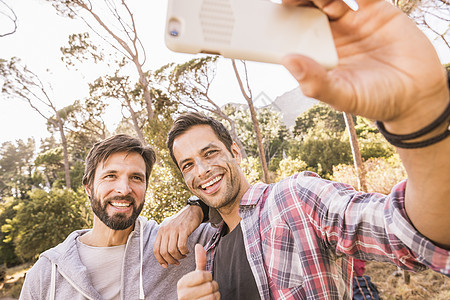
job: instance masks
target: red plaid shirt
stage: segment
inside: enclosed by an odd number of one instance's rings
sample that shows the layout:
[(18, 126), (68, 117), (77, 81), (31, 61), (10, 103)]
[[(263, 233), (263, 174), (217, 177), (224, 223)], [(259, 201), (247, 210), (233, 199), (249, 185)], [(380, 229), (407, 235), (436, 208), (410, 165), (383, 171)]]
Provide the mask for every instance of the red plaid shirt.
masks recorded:
[[(355, 191), (351, 186), (321, 179), (315, 173), (304, 172), (270, 185), (260, 183), (251, 187), (242, 198), (239, 211), (247, 256), (262, 299), (351, 299), (352, 271), (352, 257), (367, 261), (372, 260), (391, 262), (405, 269), (419, 271), (428, 267), (436, 271), (449, 275), (450, 271), (450, 251), (439, 248), (414, 229), (406, 214), (404, 207), (404, 193), (407, 181), (400, 182), (388, 196), (375, 193), (367, 194)], [(221, 226), (206, 247), (208, 260), (207, 269), (211, 271), (216, 246), (220, 239)]]

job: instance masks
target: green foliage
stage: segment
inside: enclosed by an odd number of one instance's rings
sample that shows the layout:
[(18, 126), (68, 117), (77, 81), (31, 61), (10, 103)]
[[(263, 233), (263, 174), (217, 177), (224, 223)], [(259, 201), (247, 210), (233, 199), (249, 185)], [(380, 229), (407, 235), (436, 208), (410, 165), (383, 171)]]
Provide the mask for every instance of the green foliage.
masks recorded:
[(166, 161), (159, 161), (161, 162), (155, 165), (150, 178), (147, 194), (147, 201), (143, 210), (143, 215), (160, 223), (166, 218), (174, 214), (184, 207), (188, 198), (191, 195), (180, 175), (174, 172), (173, 166), (169, 166)]
[(11, 227), (2, 226), (2, 230), (7, 234), (6, 239), (10, 239), (15, 245), (15, 251), (18, 256), (25, 260), (35, 259), (42, 252), (50, 248), (55, 246), (66, 238), (69, 233), (77, 229), (90, 227), (91, 223), (91, 215), (87, 197), (84, 193), (83, 188), (76, 191), (65, 189), (53, 189), (49, 192), (39, 189), (35, 189), (30, 192), (30, 199), (21, 201), (13, 208), (18, 211), (10, 223)]
[(72, 34), (69, 36), (68, 45), (67, 47), (61, 47), (60, 49), (63, 55), (61, 59), (69, 66), (75, 66), (74, 59), (80, 62), (84, 62), (93, 59), (93, 62), (96, 63), (103, 60), (104, 58), (102, 51), (98, 51), (97, 46), (90, 41), (89, 33), (85, 32), (85, 33)]
[[(389, 194), (394, 185), (407, 177), (406, 172), (401, 162), (398, 153), (388, 158), (371, 158), (364, 162), (364, 166), (366, 171), (366, 179), (368, 192), (376, 192), (385, 194)], [(356, 173), (353, 165), (338, 165), (333, 168), (333, 174), (331, 178), (333, 180), (349, 184), (356, 188), (358, 187)]]
[(288, 177), (306, 170), (307, 168), (307, 164), (303, 161), (297, 158), (293, 159), (293, 158), (288, 157), (280, 161), (279, 167), (277, 171), (276, 170), (277, 176), (277, 181), (281, 180)]
[(384, 138), (379, 132), (375, 125), (367, 119), (361, 117), (357, 117), (357, 125), (356, 123), (355, 128), (357, 135), (362, 159), (366, 160), (370, 158), (383, 157), (388, 157), (392, 156), (395, 152), (395, 148), (387, 142)]
[(240, 166), (246, 178), (249, 182), (250, 184), (254, 184), (258, 182), (262, 181), (262, 170), (260, 160), (256, 157), (249, 156), (248, 159), (242, 160), (241, 164)]
[[(257, 116), (260, 127), (264, 150), (270, 171), (274, 172), (278, 167), (279, 162), (282, 158), (284, 152), (288, 150), (291, 137), (287, 128), (283, 123), (281, 114), (269, 108), (262, 108), (257, 111)], [(259, 157), (259, 154), (249, 110), (242, 108), (237, 108), (231, 105), (227, 105), (224, 109), (224, 112), (235, 122), (237, 134), (249, 156), (254, 157)]]
[(16, 210), (14, 210), (14, 206), (18, 204), (19, 200), (16, 198), (11, 197), (4, 199), (4, 203), (0, 203), (0, 254), (0, 265), (6, 264), (8, 268), (17, 265), (21, 263), (21, 261), (15, 252), (15, 247), (12, 241), (14, 236), (7, 236), (6, 232), (10, 232), (12, 229), (11, 224), (11, 220), (16, 216)]
[(48, 149), (38, 154), (36, 158), (35, 163), (36, 167), (41, 167), (39, 168), (43, 171), (39, 172), (44, 176), (46, 182), (46, 186), (51, 188), (57, 181), (64, 185), (64, 167), (63, 150), (61, 146), (56, 147)]
[[(294, 158), (299, 158), (307, 164), (307, 169), (315, 172), (325, 178), (330, 178), (334, 167), (340, 164), (352, 164), (352, 156), (351, 149), (344, 119), (341, 112), (337, 112), (328, 106), (323, 104), (317, 104), (297, 118), (294, 133), (296, 140), (290, 144), (290, 148), (288, 156)], [(361, 117), (354, 117), (355, 129), (358, 137), (358, 141), (362, 159), (366, 160), (370, 158), (383, 157), (389, 157), (395, 153), (395, 148), (388, 144), (371, 121)]]
[(6, 197), (12, 196), (23, 199), (27, 197), (27, 192), (35, 182), (34, 181), (33, 174), (34, 168), (32, 164), (32, 161), (34, 157), (35, 143), (33, 139), (28, 139), (27, 143), (22, 140), (17, 140), (16, 143), (10, 142), (6, 142), (1, 145), (0, 152), (0, 200)]
[(350, 145), (346, 140), (340, 137), (331, 137), (326, 134), (316, 136), (307, 136), (302, 142), (296, 141), (291, 144), (291, 148), (288, 155), (293, 158), (298, 158), (305, 162), (308, 166), (308, 170), (314, 171), (324, 178), (329, 178), (334, 166), (343, 163), (348, 164), (352, 162), (352, 159)]
[(327, 133), (329, 135), (340, 135), (344, 132), (346, 127), (344, 119), (342, 113), (337, 111), (333, 109), (329, 106), (325, 104), (320, 103), (315, 105), (296, 119), (296, 123), (294, 127), (293, 132), (294, 136), (298, 138), (303, 138), (312, 135), (312, 133), (318, 131)]

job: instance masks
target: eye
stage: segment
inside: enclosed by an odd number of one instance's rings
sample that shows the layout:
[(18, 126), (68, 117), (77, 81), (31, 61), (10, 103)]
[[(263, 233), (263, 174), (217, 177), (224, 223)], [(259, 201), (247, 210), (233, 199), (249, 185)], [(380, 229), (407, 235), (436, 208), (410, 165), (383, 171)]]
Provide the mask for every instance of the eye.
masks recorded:
[(189, 163), (184, 164), (181, 169), (183, 172), (188, 170), (193, 164), (189, 162)]
[(113, 179), (117, 176), (114, 174), (107, 174), (103, 177), (106, 179)]
[(133, 177), (132, 175), (132, 179), (136, 181), (143, 182), (144, 180), (144, 178), (143, 177), (138, 175), (134, 175)]
[(205, 153), (205, 157), (207, 157), (211, 156), (219, 151), (217, 150), (210, 150)]

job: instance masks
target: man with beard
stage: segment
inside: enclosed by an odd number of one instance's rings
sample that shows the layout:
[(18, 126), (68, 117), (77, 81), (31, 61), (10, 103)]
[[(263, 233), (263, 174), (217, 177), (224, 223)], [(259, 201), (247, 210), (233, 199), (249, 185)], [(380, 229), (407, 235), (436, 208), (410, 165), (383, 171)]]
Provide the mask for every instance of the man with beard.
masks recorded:
[[(171, 156), (178, 166), (189, 189), (212, 208), (216, 208), (223, 220), (220, 225), (220, 233), (214, 236), (206, 247), (206, 256), (201, 246), (196, 248), (197, 268), (178, 281), (178, 295), (180, 299), (352, 299), (352, 258), (390, 262), (407, 270), (418, 271), (428, 268), (450, 276), (450, 196), (450, 111), (448, 77), (431, 43), (412, 21), (397, 8), (383, 0), (358, 0), (360, 11), (352, 11), (341, 0), (315, 0), (311, 2), (321, 8), (328, 16), (339, 58), (338, 67), (328, 71), (308, 57), (292, 54), (284, 58), (283, 63), (299, 83), (304, 94), (321, 100), (340, 110), (377, 120), (379, 131), (396, 147), (409, 178), (397, 184), (388, 195), (358, 192), (348, 185), (323, 179), (311, 172), (302, 172), (272, 184), (260, 183), (250, 185), (239, 166), (241, 161), (240, 150), (223, 125), (216, 120), (197, 113), (181, 115), (175, 122), (168, 136), (167, 143)], [(283, 3), (293, 5), (309, 3), (303, 0), (284, 0)]]
[(186, 255), (196, 242), (204, 243), (210, 236), (213, 229), (208, 225), (202, 224), (191, 236), (186, 246), (187, 237), (200, 223), (203, 216), (202, 210), (197, 206), (191, 206), (181, 211), (177, 217), (180, 230), (175, 241), (182, 254), (178, 258), (187, 257), (175, 266), (160, 267), (152, 252), (159, 226), (155, 221), (148, 221), (139, 215), (142, 210), (149, 178), (155, 159), (155, 154), (152, 148), (142, 145), (139, 140), (125, 135), (116, 135), (94, 145), (87, 157), (83, 183), (94, 213), (93, 229), (79, 230), (70, 234), (64, 242), (53, 248), (42, 253), (39, 259), (27, 274), (19, 299), (176, 299), (176, 283), (181, 276), (191, 270), (194, 265), (193, 255)]

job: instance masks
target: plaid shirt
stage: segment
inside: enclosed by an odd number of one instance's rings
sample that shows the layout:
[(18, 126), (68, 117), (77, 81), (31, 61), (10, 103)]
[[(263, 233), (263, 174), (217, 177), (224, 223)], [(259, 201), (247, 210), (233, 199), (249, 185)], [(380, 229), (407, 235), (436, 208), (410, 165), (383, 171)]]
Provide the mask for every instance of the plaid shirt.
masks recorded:
[[(302, 172), (271, 185), (259, 183), (251, 187), (242, 198), (239, 211), (247, 256), (262, 299), (351, 299), (352, 271), (352, 257), (367, 261), (372, 260), (391, 262), (405, 269), (419, 271), (428, 267), (436, 271), (449, 275), (450, 271), (450, 251), (439, 248), (414, 229), (406, 214), (404, 207), (404, 193), (407, 181), (399, 182), (388, 196), (375, 193), (367, 194), (355, 191), (351, 186), (322, 179), (312, 172)], [(216, 247), (223, 227), (223, 223), (206, 247), (207, 253), (207, 269), (211, 271)]]

